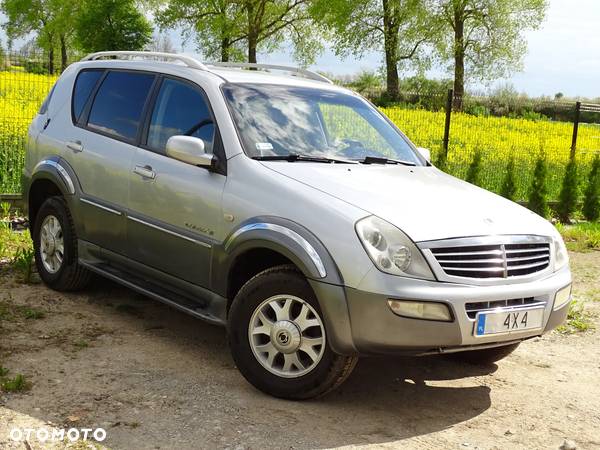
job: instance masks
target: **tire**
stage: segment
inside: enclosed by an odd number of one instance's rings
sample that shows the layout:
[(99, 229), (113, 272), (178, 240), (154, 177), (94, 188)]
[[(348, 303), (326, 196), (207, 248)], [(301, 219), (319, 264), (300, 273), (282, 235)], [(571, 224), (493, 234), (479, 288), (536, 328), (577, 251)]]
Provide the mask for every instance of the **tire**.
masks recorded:
[[(32, 235), (34, 246), (36, 266), (40, 277), (47, 286), (58, 291), (72, 291), (79, 290), (87, 286), (91, 278), (91, 273), (78, 263), (77, 246), (77, 238), (73, 221), (65, 201), (63, 197), (53, 196), (44, 201), (37, 214)], [(54, 233), (48, 234), (50, 229), (54, 229)], [(62, 243), (62, 252), (60, 251)]]
[(517, 343), (508, 345), (479, 350), (459, 352), (450, 355), (453, 359), (475, 365), (490, 365), (508, 356), (517, 349), (520, 343)]
[[(295, 400), (309, 399), (324, 395), (339, 386), (350, 375), (356, 364), (358, 358), (354, 356), (343, 356), (334, 353), (329, 346), (320, 308), (314, 293), (303, 275), (292, 266), (278, 266), (266, 270), (256, 275), (243, 286), (233, 300), (228, 319), (228, 336), (233, 358), (242, 375), (259, 390), (276, 397)], [(270, 345), (270, 351), (262, 353), (258, 350)], [(281, 308), (280, 313), (275, 313), (274, 302)], [(290, 318), (290, 320), (277, 320), (277, 316)], [(295, 361), (288, 366), (288, 358)], [(286, 316), (286, 306), (291, 312)]]

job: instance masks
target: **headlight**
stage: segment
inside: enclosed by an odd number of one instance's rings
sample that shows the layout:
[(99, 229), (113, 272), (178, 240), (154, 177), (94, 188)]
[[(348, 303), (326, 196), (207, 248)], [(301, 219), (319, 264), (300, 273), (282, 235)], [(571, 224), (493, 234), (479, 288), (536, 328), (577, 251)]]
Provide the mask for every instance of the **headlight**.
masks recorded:
[(356, 229), (358, 236), (369, 256), (378, 269), (389, 274), (434, 280), (435, 279), (428, 265), (421, 252), (403, 232), (388, 222), (375, 216), (370, 216), (360, 220), (356, 224)]
[(559, 234), (553, 238), (554, 256), (554, 271), (558, 271), (564, 267), (569, 263), (569, 258), (567, 250), (563, 240), (561, 236)]

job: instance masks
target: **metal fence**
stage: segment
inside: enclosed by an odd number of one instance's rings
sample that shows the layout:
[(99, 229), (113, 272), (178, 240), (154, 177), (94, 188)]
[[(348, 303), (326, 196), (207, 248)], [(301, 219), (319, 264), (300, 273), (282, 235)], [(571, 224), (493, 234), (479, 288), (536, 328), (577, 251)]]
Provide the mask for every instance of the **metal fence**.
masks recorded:
[[(453, 110), (458, 100), (451, 90), (444, 94), (400, 93), (399, 100), (393, 103), (383, 103), (382, 109), (408, 136), (416, 145), (432, 149), (434, 162), (444, 156), (446, 160), (446, 170), (452, 174), (465, 179), (477, 154), (481, 162), (476, 182), (479, 186), (500, 193), (511, 159), (517, 181), (517, 198), (525, 201), (529, 195), (535, 164), (539, 157), (544, 157), (548, 165), (548, 187), (551, 201), (558, 199), (566, 166), (572, 156), (577, 159), (583, 184), (593, 159), (600, 151), (600, 105), (570, 101), (537, 101), (535, 108), (512, 105), (493, 97), (470, 97), (464, 99), (462, 111)], [(380, 100), (376, 97), (371, 97), (376, 103)]]
[[(476, 183), (494, 192), (500, 192), (509, 161), (513, 160), (518, 183), (518, 198), (523, 200), (528, 198), (535, 161), (540, 155), (544, 155), (550, 167), (548, 184), (551, 199), (557, 200), (566, 165), (573, 153), (579, 163), (583, 181), (594, 157), (600, 148), (600, 105), (572, 102), (529, 99), (505, 99), (493, 97), (464, 97), (462, 112), (454, 111), (451, 106), (457, 102), (452, 91), (437, 93), (401, 93), (394, 103), (378, 103), (382, 111), (419, 146), (431, 148), (434, 161), (447, 154), (447, 172), (465, 179), (476, 154), (480, 156), (481, 168)], [(50, 66), (47, 55), (28, 52), (8, 55), (0, 52), (0, 192), (9, 193), (19, 192), (27, 128), (57, 77), (62, 61)], [(362, 92), (377, 102), (381, 97), (381, 91)]]

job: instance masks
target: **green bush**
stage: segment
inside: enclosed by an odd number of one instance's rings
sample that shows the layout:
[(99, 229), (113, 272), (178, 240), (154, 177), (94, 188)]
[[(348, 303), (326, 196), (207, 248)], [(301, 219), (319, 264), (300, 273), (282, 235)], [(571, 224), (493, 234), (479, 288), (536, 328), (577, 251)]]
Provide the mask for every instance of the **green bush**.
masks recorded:
[(473, 184), (478, 185), (480, 184), (481, 173), (482, 169), (482, 164), (481, 166), (482, 159), (481, 150), (476, 150), (474, 154), (473, 159), (470, 164), (468, 170), (466, 177), (466, 181)]
[(514, 158), (511, 158), (508, 163), (506, 169), (506, 174), (502, 185), (501, 192), (500, 192), (502, 196), (514, 202), (517, 198), (517, 186), (515, 176), (515, 167)]
[(585, 191), (583, 206), (583, 216), (589, 221), (597, 221), (600, 217), (600, 155), (596, 155), (592, 163), (592, 167), (588, 179), (588, 184)]
[(547, 219), (550, 215), (550, 210), (548, 204), (548, 193), (547, 178), (548, 172), (546, 159), (544, 154), (541, 154), (538, 159), (535, 166), (533, 178), (530, 190), (528, 205), (529, 209)]
[(577, 163), (575, 157), (572, 157), (567, 165), (559, 198), (559, 202), (557, 210), (559, 220), (564, 223), (570, 223), (571, 218), (577, 207), (579, 195), (579, 191), (577, 171)]

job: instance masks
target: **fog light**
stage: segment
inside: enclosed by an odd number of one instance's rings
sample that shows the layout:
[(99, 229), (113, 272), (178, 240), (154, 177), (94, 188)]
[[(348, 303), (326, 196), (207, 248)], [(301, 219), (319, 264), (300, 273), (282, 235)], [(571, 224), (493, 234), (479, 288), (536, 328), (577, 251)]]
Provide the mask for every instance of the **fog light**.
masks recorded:
[(561, 308), (570, 301), (571, 297), (571, 285), (569, 285), (557, 292), (555, 296), (553, 309), (556, 310)]
[(395, 314), (405, 317), (428, 320), (445, 321), (452, 321), (452, 316), (448, 307), (446, 304), (433, 302), (424, 302), (400, 300), (388, 300), (389, 306)]

